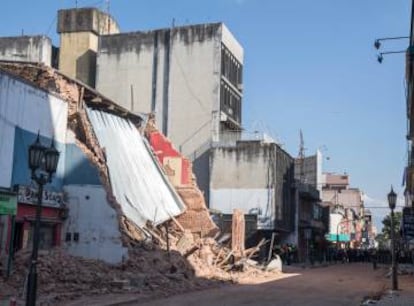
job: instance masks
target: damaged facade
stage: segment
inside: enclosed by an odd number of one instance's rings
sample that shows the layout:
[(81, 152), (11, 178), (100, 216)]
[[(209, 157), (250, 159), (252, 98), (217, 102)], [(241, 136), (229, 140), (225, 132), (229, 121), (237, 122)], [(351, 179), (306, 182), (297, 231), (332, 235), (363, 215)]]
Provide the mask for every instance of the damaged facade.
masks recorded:
[[(183, 26), (147, 31), (121, 33), (115, 19), (95, 8), (60, 10), (58, 16), (58, 30), (61, 40), (59, 69), (64, 73), (95, 87), (102, 93), (133, 113), (154, 113), (157, 127), (163, 134), (169, 138), (178, 150), (192, 161), (198, 184), (209, 203), (209, 154), (212, 141), (217, 141), (224, 132), (241, 130), (242, 95), (243, 48), (223, 23), (217, 23)], [(104, 26), (98, 26), (104, 21)], [(193, 63), (203, 63), (198, 66)]]
[[(298, 243), (300, 234), (298, 227), (301, 208), (299, 201), (302, 194), (295, 184), (293, 158), (271, 139), (245, 139), (242, 131), (243, 64), (244, 52), (242, 47), (223, 23), (201, 24), (127, 33), (121, 33), (116, 21), (109, 15), (93, 8), (59, 10), (57, 31), (60, 35), (59, 72), (40, 65), (4, 62), (0, 66), (9, 77), (23, 79), (33, 91), (46, 92), (46, 96), (56, 97), (63, 106), (59, 119), (62, 126), (60, 133), (61, 171), (54, 180), (61, 183), (52, 190), (63, 196), (60, 231), (54, 235), (72, 254), (98, 258), (117, 263), (127, 256), (128, 246), (152, 233), (145, 229), (148, 219), (154, 226), (171, 219), (177, 221), (175, 225), (200, 237), (214, 235), (218, 229), (209, 216), (207, 205), (230, 217), (236, 207), (246, 213), (246, 229), (251, 229), (250, 238), (258, 231), (266, 236), (277, 231), (279, 241)], [(29, 176), (23, 175), (24, 180), (3, 185), (10, 190), (15, 184), (30, 184)], [(41, 127), (40, 132), (46, 142), (55, 132), (43, 132)], [(40, 64), (53, 65), (40, 59), (33, 59)], [(37, 129), (31, 128), (30, 141), (34, 136)], [(26, 161), (21, 157), (18, 164), (25, 165)], [(3, 165), (9, 165), (12, 159), (8, 158)], [(101, 230), (103, 224), (110, 225)], [(19, 124), (12, 122), (16, 129)]]
[[(0, 182), (1, 187), (11, 190), (17, 185), (30, 189), (30, 176), (27, 164), (27, 148), (34, 140), (38, 130), (44, 143), (50, 142), (53, 134), (61, 155), (56, 175), (51, 185), (46, 185), (46, 193), (55, 195), (56, 215), (54, 219), (48, 214), (47, 201), (42, 215), (43, 243), (52, 235), (56, 245), (63, 244), (70, 254), (102, 259), (115, 264), (128, 256), (128, 248), (136, 242), (151, 234), (145, 230), (147, 221), (155, 225), (182, 214), (185, 210), (185, 205), (161, 169), (149, 144), (138, 129), (142, 123), (142, 118), (131, 113), (101, 95), (86, 85), (62, 75), (57, 71), (41, 65), (1, 62), (1, 95), (0, 104), (2, 140), (0, 165), (3, 175)], [(13, 249), (28, 247), (34, 212), (24, 210), (25, 206), (34, 207), (30, 201), (22, 202), (19, 199), (16, 223), (23, 223), (21, 235), (16, 235)], [(1, 216), (3, 227), (10, 227), (10, 217)], [(8, 251), (8, 243), (0, 247), (3, 257)], [(45, 233), (51, 225), (55, 229), (52, 234)]]
[(175, 27), (144, 32), (121, 33), (114, 35), (105, 35), (100, 37), (100, 46), (97, 57), (97, 76), (96, 85), (97, 89), (120, 103), (124, 107), (134, 112), (154, 113), (159, 130), (173, 142), (177, 149), (192, 161), (198, 184), (209, 202), (209, 154), (212, 141), (219, 139), (221, 133), (230, 130), (241, 130), (243, 49), (223, 23), (215, 23)]

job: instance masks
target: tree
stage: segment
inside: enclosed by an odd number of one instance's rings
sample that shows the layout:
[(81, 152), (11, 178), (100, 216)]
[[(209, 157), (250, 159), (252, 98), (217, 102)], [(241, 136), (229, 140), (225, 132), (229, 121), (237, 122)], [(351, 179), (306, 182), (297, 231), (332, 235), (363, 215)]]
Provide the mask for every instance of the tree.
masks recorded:
[(386, 239), (385, 238), (383, 233), (380, 233), (376, 235), (375, 240), (376, 240), (378, 244), (378, 248), (381, 249), (387, 249), (388, 247), (388, 240)]
[[(391, 238), (391, 216), (389, 213), (382, 221), (383, 226), (382, 231), (383, 236), (384, 234), (384, 239), (388, 240), (389, 239)], [(397, 239), (399, 231), (402, 218), (402, 212), (395, 212), (394, 215), (394, 232)]]

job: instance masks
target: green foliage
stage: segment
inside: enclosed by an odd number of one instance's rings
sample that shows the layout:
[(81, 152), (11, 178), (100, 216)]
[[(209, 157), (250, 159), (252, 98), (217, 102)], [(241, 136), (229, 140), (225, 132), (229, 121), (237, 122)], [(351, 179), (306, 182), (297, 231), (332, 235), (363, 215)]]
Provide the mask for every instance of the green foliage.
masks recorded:
[(378, 243), (378, 248), (381, 249), (387, 249), (388, 247), (387, 240), (384, 235), (383, 233), (380, 233), (376, 235), (375, 239)]
[[(390, 214), (386, 216), (382, 221), (383, 226), (382, 233), (385, 239), (387, 240), (391, 238), (391, 216)], [(393, 222), (394, 220), (394, 232), (397, 238), (399, 231), (402, 218), (402, 212), (395, 212)]]

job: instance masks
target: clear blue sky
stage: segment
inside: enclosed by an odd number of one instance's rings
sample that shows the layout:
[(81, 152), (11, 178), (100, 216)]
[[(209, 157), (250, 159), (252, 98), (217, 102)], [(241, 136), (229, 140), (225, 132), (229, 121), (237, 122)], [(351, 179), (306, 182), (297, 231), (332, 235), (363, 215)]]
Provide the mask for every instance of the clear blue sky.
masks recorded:
[[(373, 199), (371, 206), (385, 200), (392, 183), (401, 196), (403, 192), (401, 185), (404, 166), (406, 162), (406, 128), (404, 74), (404, 54), (386, 56), (382, 65), (377, 63), (373, 43), (375, 38), (409, 35), (411, 0), (344, 0), (340, 1), (326, 0), (166, 0), (137, 1), (125, 0), (111, 0), (110, 5), (111, 14), (118, 20), (122, 31), (144, 30), (170, 26), (174, 17), (176, 25), (221, 21), (225, 23), (244, 47), (245, 53), (243, 122), (246, 129), (267, 131), (283, 143), (285, 149), (295, 157), (298, 153), (299, 129), (303, 130), (308, 155), (313, 154), (317, 148), (323, 148), (322, 152), (331, 159), (324, 162), (324, 171), (347, 172), (351, 177), (351, 184), (361, 189)], [(3, 2), (0, 12), (0, 36), (20, 35), (23, 29), (25, 34), (49, 34), (57, 46), (56, 23), (56, 10), (62, 8), (74, 7), (76, 0), (16, 0)], [(408, 44), (407, 40), (383, 43), (383, 51), (404, 50)], [(96, 6), (105, 9), (105, 1), (78, 0), (78, 6)], [(372, 210), (382, 215), (386, 210)]]

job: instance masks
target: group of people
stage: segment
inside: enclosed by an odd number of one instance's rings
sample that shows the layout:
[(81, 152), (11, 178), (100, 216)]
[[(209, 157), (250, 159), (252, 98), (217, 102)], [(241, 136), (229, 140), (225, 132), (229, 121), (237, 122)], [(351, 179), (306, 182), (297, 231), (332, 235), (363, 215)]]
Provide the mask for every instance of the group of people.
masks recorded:
[[(352, 263), (359, 262), (366, 262), (364, 263), (372, 262), (374, 269), (376, 269), (378, 263), (387, 264), (391, 263), (391, 250), (377, 250), (376, 248), (364, 249), (344, 249), (330, 248), (328, 251), (327, 261), (333, 262), (332, 261), (345, 263), (346, 262)], [(399, 250), (396, 253), (397, 263), (414, 263), (414, 259), (411, 252)]]
[(333, 261), (338, 262), (347, 262), (351, 263), (356, 262), (370, 262), (375, 254), (375, 249), (354, 249), (328, 248), (327, 260), (331, 262)]
[[(337, 263), (372, 263), (375, 270), (378, 263), (385, 264), (389, 264), (391, 261), (391, 252), (388, 250), (379, 250), (375, 248), (365, 249), (357, 249), (347, 248), (345, 249), (333, 247), (329, 247), (319, 252), (310, 245), (307, 256), (312, 265), (315, 261)], [(301, 261), (297, 246), (293, 244), (275, 244), (272, 249), (272, 253), (279, 256), (284, 264), (289, 265), (293, 263), (297, 263)], [(396, 255), (398, 263), (414, 263), (414, 259), (413, 252), (406, 252), (399, 250)]]
[(295, 245), (291, 244), (284, 244), (282, 245), (275, 245), (273, 248), (273, 254), (279, 255), (283, 263), (289, 265), (293, 262), (297, 262), (297, 258), (298, 256), (297, 252), (297, 248)]

